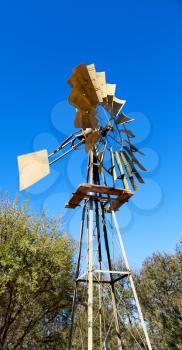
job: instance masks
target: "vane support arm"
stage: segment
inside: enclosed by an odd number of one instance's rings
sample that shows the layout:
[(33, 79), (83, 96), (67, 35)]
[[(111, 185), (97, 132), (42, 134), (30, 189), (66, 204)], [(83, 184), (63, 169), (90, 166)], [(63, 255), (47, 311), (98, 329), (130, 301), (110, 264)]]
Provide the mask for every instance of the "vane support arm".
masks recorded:
[(68, 154), (77, 149), (81, 144), (85, 143), (85, 139), (83, 138), (81, 141), (74, 146), (73, 146), (67, 151), (55, 159), (53, 160), (49, 163), (50, 166), (57, 162)]
[[(74, 133), (73, 133), (64, 140), (59, 147), (58, 147), (54, 150), (53, 151), (51, 154), (49, 154), (48, 158), (50, 158), (56, 154), (61, 150), (67, 146), (72, 143), (78, 138), (82, 136), (82, 131), (80, 130), (78, 131), (77, 131)], [(75, 136), (74, 138), (72, 137)], [(76, 135), (77, 134), (79, 135)]]

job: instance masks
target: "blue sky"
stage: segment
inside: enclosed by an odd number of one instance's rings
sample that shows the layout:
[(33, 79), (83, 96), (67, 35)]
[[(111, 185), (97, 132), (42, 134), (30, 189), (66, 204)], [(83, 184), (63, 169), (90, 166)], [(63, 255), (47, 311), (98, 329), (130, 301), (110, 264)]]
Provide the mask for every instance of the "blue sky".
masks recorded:
[[(0, 145), (1, 159), (0, 186), (3, 191), (8, 191), (13, 198), (18, 192), (17, 155), (30, 152), (37, 148), (51, 148), (68, 133), (72, 131), (73, 112), (65, 103), (70, 89), (66, 82), (73, 67), (81, 63), (95, 63), (98, 70), (106, 70), (109, 81), (118, 83), (117, 96), (127, 100), (126, 111), (136, 117), (136, 130), (142, 137), (138, 139), (138, 145), (143, 148), (147, 148), (153, 169), (146, 174), (146, 190), (142, 189), (136, 196), (136, 200), (118, 214), (118, 219), (123, 230), (126, 248), (132, 265), (139, 266), (146, 257), (156, 250), (171, 252), (182, 235), (181, 230), (182, 217), (181, 206), (182, 183), (181, 178), (182, 165), (181, 160), (181, 138), (182, 116), (181, 96), (182, 74), (182, 1), (178, 0), (94, 1), (87, 3), (83, 1), (7, 1), (1, 4), (0, 17), (0, 107), (1, 129)], [(69, 195), (82, 179), (79, 163), (83, 166), (85, 159), (84, 151), (56, 165), (50, 178), (37, 185), (29, 193), (31, 205), (38, 211), (44, 206), (50, 214), (58, 213), (63, 215), (63, 205)], [(66, 227), (76, 239), (78, 233), (79, 211), (74, 214), (66, 214)]]

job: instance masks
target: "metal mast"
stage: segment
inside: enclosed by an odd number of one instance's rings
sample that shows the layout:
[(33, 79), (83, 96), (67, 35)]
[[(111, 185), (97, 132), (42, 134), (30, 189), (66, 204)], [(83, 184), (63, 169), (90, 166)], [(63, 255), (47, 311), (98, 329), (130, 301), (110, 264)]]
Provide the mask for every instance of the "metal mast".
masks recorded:
[[(88, 350), (93, 350), (93, 201), (91, 197), (92, 196), (92, 192), (90, 192), (89, 207), (89, 220), (88, 241)], [(93, 181), (93, 151), (90, 151), (89, 174), (90, 172), (90, 184), (92, 187)]]
[[(89, 350), (97, 349), (102, 350), (110, 349), (108, 343), (107, 334), (108, 330), (104, 327), (103, 317), (102, 292), (103, 285), (109, 286), (111, 298), (110, 301), (112, 305), (112, 318), (115, 330), (116, 345), (118, 350), (125, 349), (125, 336), (122, 330), (122, 322), (119, 316), (117, 292), (116, 284), (123, 279), (127, 279), (130, 285), (136, 305), (144, 335), (143, 347), (138, 348), (152, 350), (146, 326), (135, 287), (125, 250), (121, 234), (115, 213), (114, 204), (118, 199), (113, 199), (113, 194), (117, 189), (99, 185), (102, 177), (106, 185), (106, 180), (99, 174), (97, 158), (94, 150), (89, 152), (89, 159), (87, 173), (87, 183), (80, 185), (70, 200), (66, 205), (67, 208), (72, 208), (77, 206), (82, 200), (84, 201), (82, 213), (78, 260), (76, 273), (75, 288), (72, 312), (71, 327), (68, 350), (77, 349), (73, 346), (74, 330), (73, 332), (77, 301), (76, 299), (78, 284), (85, 284), (87, 287), (87, 293), (88, 297), (87, 302), (87, 348), (86, 343), (82, 344), (82, 349)], [(118, 238), (122, 258), (125, 266), (125, 270), (119, 270), (113, 269), (111, 255), (106, 216), (111, 214)], [(88, 256), (87, 254), (88, 266), (86, 272), (80, 275), (80, 263), (82, 251), (84, 224), (85, 218), (87, 222), (88, 246)], [(94, 285), (98, 285), (99, 311), (99, 341), (96, 348), (94, 333), (94, 291)], [(94, 248), (94, 220), (95, 222), (98, 263), (99, 268), (94, 266), (93, 252)], [(130, 193), (125, 190), (122, 190), (123, 202), (127, 201)], [(103, 259), (103, 255), (107, 261), (108, 270), (101, 269)], [(87, 210), (88, 215), (85, 214)]]

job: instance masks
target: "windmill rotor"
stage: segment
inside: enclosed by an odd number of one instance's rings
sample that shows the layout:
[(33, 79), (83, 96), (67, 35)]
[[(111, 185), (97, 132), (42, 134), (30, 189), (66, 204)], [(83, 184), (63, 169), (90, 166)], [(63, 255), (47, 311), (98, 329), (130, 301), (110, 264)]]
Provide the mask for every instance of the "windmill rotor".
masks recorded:
[[(113, 177), (113, 183), (124, 175), (120, 173), (120, 167), (118, 170), (119, 172), (116, 176), (115, 160), (116, 162), (116, 151), (128, 151), (119, 159), (123, 165), (123, 168), (126, 173), (125, 175), (130, 181), (134, 190), (138, 188), (134, 181), (133, 174), (140, 183), (144, 182), (141, 176), (135, 168), (135, 164), (143, 171), (147, 170), (143, 166), (137, 159), (134, 154), (134, 152), (143, 153), (134, 146), (130, 141), (136, 137), (131, 130), (125, 127), (135, 120), (127, 116), (122, 110), (127, 100), (120, 99), (115, 96), (116, 84), (107, 84), (105, 72), (97, 72), (94, 64), (88, 65), (82, 64), (74, 69), (72, 75), (68, 81), (71, 87), (71, 91), (68, 99), (69, 103), (76, 107), (75, 123), (75, 127), (79, 126), (84, 130), (88, 128), (90, 131), (89, 135), (85, 137), (85, 149), (88, 153), (96, 144), (98, 150), (104, 145), (106, 145), (106, 150), (102, 156), (97, 153), (98, 161), (102, 160), (100, 164), (106, 172)], [(104, 164), (104, 158), (106, 154), (106, 151), (113, 155), (110, 159), (110, 166), (108, 169)]]
[[(112, 178), (113, 186), (115, 186), (116, 181), (121, 180), (120, 186), (124, 185), (124, 188), (128, 188), (128, 182), (133, 190), (137, 190), (138, 186), (135, 180), (140, 183), (145, 183), (138, 171), (147, 171), (135, 155), (135, 152), (143, 156), (143, 152), (130, 142), (136, 137), (128, 127), (135, 119), (129, 117), (123, 112), (123, 108), (126, 104), (126, 100), (115, 97), (116, 88), (116, 84), (107, 83), (105, 72), (97, 72), (94, 64), (87, 65), (82, 64), (73, 69), (73, 73), (68, 80), (71, 90), (67, 101), (76, 108), (74, 126), (78, 130), (65, 139), (59, 146), (48, 155), (46, 150), (36, 152), (18, 157), (18, 161), (20, 180), (20, 190), (24, 190), (49, 174), (52, 165), (71, 152), (85, 145), (85, 151), (88, 152), (95, 149), (100, 173), (104, 172)], [(110, 159), (108, 165), (108, 158)]]
[[(96, 154), (99, 164), (100, 172), (104, 171), (112, 177), (113, 185), (117, 180), (125, 178), (124, 184), (127, 188), (126, 181), (130, 182), (135, 191), (138, 187), (134, 180), (134, 177), (140, 183), (144, 182), (139, 172), (141, 170), (146, 172), (145, 168), (137, 158), (134, 153), (143, 154), (131, 141), (135, 136), (128, 126), (135, 120), (126, 115), (123, 110), (126, 100), (115, 97), (116, 88), (116, 84), (107, 83), (105, 72), (97, 72), (94, 64), (87, 65), (81, 64), (73, 69), (73, 73), (68, 80), (71, 90), (67, 101), (76, 108), (74, 124), (75, 128), (80, 129), (72, 134), (65, 140), (49, 155), (46, 150), (36, 152), (18, 157), (19, 172), (20, 178), (20, 190), (24, 190), (49, 174), (52, 165), (71, 152), (85, 144), (85, 151), (88, 152), (94, 149), (97, 150)], [(105, 164), (105, 160), (110, 154), (110, 164)], [(60, 152), (59, 156), (55, 157)], [(139, 171), (135, 168), (138, 167)]]

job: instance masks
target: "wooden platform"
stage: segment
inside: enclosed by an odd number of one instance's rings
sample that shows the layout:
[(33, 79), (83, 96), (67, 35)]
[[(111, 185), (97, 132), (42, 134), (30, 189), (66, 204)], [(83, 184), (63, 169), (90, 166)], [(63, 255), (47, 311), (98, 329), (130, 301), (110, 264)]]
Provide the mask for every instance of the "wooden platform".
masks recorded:
[(107, 212), (116, 211), (126, 202), (130, 199), (129, 198), (134, 194), (131, 191), (124, 189), (101, 186), (93, 184), (94, 185), (86, 184), (81, 184), (76, 190), (76, 191), (72, 196), (69, 201), (65, 206), (65, 208), (70, 208), (74, 209), (75, 207), (79, 206), (82, 201), (87, 199), (91, 199), (96, 200), (99, 202), (103, 202), (106, 210)]

